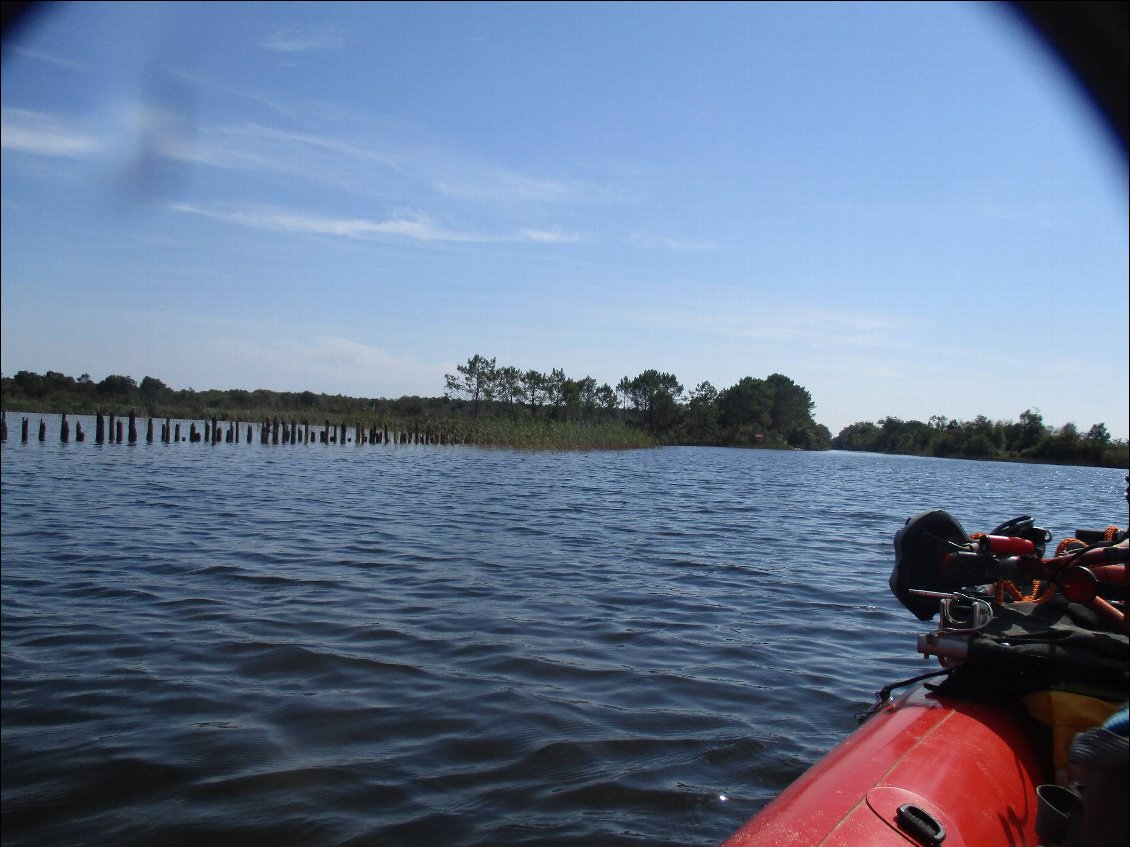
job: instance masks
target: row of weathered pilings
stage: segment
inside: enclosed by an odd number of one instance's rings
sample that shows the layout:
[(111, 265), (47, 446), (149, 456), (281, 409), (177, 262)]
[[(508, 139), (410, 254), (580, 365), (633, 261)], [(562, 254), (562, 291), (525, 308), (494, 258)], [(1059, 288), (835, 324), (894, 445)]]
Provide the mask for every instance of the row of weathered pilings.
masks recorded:
[[(422, 444), (427, 445), (470, 444), (474, 441), (467, 435), (431, 425), (415, 425), (409, 429), (391, 430), (387, 425), (332, 423), (327, 418), (320, 428), (308, 420), (284, 419), (275, 417), (256, 423), (217, 419), (203, 420), (199, 429), (196, 421), (190, 421), (187, 431), (182, 434), (182, 421), (150, 417), (145, 418), (144, 442), (228, 444), (253, 443), (254, 428), (258, 426), (258, 442), (263, 445), (336, 444)], [(140, 441), (138, 427), (140, 419), (132, 409), (127, 417), (97, 412), (94, 440), (96, 444), (119, 443), (136, 444)], [(67, 415), (62, 414), (58, 439), (67, 444), (72, 440), (72, 427)], [(30, 441), (30, 421), (23, 416), (20, 427), (20, 438), (23, 443)], [(80, 421), (74, 421), (73, 441), (84, 442), (87, 438)], [(0, 440), (8, 441), (7, 417), (5, 412), (0, 418)], [(38, 441), (47, 441), (47, 423), (41, 418), (38, 425)]]

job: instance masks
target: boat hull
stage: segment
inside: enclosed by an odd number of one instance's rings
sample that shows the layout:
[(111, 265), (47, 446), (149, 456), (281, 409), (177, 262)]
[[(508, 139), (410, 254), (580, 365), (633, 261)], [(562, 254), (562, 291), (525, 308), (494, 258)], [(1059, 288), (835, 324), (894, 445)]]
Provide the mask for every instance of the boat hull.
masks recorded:
[(1050, 761), (1045, 733), (1025, 714), (1007, 707), (939, 696), (919, 686), (882, 709), (727, 840), (723, 847), (799, 846), (848, 847), (919, 844), (930, 846), (929, 827), (915, 834), (913, 823), (898, 811), (908, 804), (927, 814), (926, 820), (944, 827), (944, 847), (980, 847), (984, 845), (1036, 846), (1036, 786), (1049, 781)]

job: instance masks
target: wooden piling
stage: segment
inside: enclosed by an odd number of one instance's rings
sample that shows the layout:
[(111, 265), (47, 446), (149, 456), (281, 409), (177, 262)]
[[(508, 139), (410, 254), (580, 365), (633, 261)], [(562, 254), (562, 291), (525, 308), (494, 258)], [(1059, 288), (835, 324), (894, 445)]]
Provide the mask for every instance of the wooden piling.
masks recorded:
[(154, 439), (153, 417), (147, 417), (146, 436), (146, 443), (152, 444)]
[(21, 425), (21, 439), (22, 443), (27, 443), (29, 439), (29, 422), (28, 418), (23, 418)]
[(76, 442), (81, 443), (85, 441), (85, 434), (82, 428), (81, 421), (76, 421), (75, 426), (75, 438)]
[(123, 421), (119, 418), (116, 422), (115, 439), (118, 444), (122, 443), (123, 439), (124, 425)]
[(68, 443), (70, 439), (70, 425), (65, 414), (61, 418), (60, 439), (61, 443)]
[(131, 408), (129, 416), (129, 425), (128, 432), (129, 444), (136, 444), (138, 438), (137, 431), (136, 416), (135, 411)]
[(41, 418), (39, 425), (39, 429), (38, 440), (42, 442), (46, 440), (46, 426), (45, 422)]
[(0, 442), (4, 442), (7, 441), (8, 434), (8, 430), (6, 418), (6, 411), (0, 411)]

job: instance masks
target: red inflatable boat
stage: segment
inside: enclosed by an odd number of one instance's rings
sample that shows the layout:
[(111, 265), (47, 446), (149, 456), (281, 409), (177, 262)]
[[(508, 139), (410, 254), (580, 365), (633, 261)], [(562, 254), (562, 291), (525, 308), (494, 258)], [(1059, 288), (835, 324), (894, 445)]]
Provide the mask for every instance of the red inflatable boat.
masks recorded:
[[(1100, 722), (1127, 699), (1126, 534), (1108, 531), (1097, 539), (1064, 541), (1051, 559), (1042, 557), (1050, 535), (1026, 516), (1003, 524), (990, 534), (970, 537), (946, 512), (933, 511), (911, 519), (895, 537), (896, 565), (889, 584), (900, 601), (922, 621), (939, 614), (938, 630), (918, 637), (918, 651), (938, 658), (944, 670), (880, 690), (877, 705), (859, 729), (815, 765), (724, 843), (723, 847), (997, 847), (1030, 847), (1057, 844), (1125, 843), (1125, 738), (1121, 739), (1116, 809), (1103, 808), (1102, 818), (1117, 825), (1112, 839), (1107, 825), (1101, 840), (1082, 835), (1084, 798), (1055, 780), (1065, 781), (1067, 748), (1077, 728), (1090, 729), (1076, 717), (1065, 724), (1039, 703), (1096, 704)], [(890, 691), (911, 684), (906, 693), (891, 700)], [(1092, 790), (1091, 826), (1098, 794)]]
[(795, 844), (852, 847), (918, 844), (951, 847), (979, 847), (983, 845), (1036, 845), (1036, 786), (1050, 781), (1050, 760), (1042, 734), (1026, 714), (970, 701), (938, 696), (919, 686), (873, 715), (863, 726), (801, 777), (726, 842), (724, 847), (788, 847)]

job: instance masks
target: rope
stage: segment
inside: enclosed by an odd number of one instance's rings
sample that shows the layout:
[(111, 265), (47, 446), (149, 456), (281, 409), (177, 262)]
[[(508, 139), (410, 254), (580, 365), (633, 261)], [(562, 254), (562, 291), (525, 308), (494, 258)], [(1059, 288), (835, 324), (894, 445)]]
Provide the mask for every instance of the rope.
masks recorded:
[(994, 597), (997, 604), (1003, 604), (1009, 602), (1033, 602), (1038, 604), (1046, 602), (1054, 595), (1056, 587), (1053, 581), (1033, 580), (1031, 593), (1026, 594), (1011, 580), (1005, 580), (997, 581), (994, 586)]

